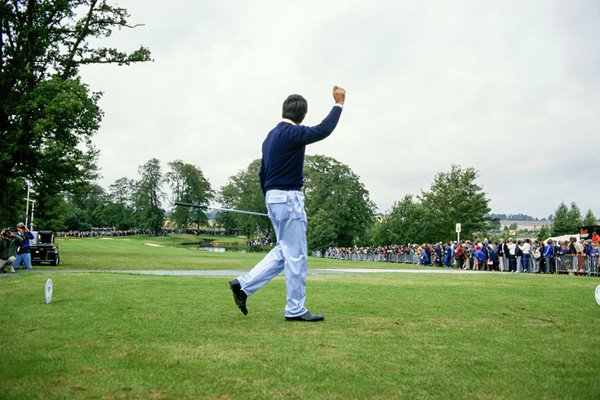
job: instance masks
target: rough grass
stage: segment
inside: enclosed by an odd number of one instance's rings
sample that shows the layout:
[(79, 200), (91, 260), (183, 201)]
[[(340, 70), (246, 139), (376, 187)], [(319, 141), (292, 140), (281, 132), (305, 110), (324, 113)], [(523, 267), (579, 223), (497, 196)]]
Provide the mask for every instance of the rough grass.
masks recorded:
[[(591, 399), (600, 397), (598, 329), (600, 325), (600, 307), (594, 302), (594, 290), (599, 280), (585, 277), (493, 274), (461, 275), (389, 274), (310, 276), (308, 284), (308, 308), (326, 314), (324, 323), (306, 324), (283, 321), (285, 289), (283, 278), (277, 278), (248, 300), (249, 316), (243, 316), (233, 304), (226, 277), (171, 277), (100, 273), (49, 274), (33, 272), (0, 278), (0, 300), (3, 305), (0, 322), (5, 338), (0, 349), (0, 399), (394, 399), (398, 398), (473, 399), (541, 398), (546, 399)], [(224, 269), (251, 268), (254, 255), (229, 256), (168, 247), (155, 248), (141, 244), (139, 252), (161, 250), (174, 265), (192, 263), (193, 257), (208, 257), (211, 266), (219, 259)], [(117, 256), (123, 269), (134, 269), (142, 256), (130, 253), (111, 241), (95, 241)], [(49, 276), (55, 282), (53, 303), (44, 304), (44, 283)], [(78, 254), (63, 246), (65, 260)]]

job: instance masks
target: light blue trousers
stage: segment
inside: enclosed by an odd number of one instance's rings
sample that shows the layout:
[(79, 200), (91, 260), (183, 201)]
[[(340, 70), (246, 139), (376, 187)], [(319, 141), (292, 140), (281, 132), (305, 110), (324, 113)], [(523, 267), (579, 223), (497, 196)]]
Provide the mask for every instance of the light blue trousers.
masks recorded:
[(265, 199), (268, 211), (277, 239), (277, 245), (251, 270), (242, 276), (238, 277), (242, 290), (249, 296), (253, 294), (265, 284), (283, 271), (286, 284), (286, 296), (285, 317), (295, 317), (304, 314), (307, 310), (304, 305), (306, 294), (307, 248), (306, 234), (307, 228), (307, 219), (304, 207), (304, 195), (299, 191), (269, 190), (266, 194)]

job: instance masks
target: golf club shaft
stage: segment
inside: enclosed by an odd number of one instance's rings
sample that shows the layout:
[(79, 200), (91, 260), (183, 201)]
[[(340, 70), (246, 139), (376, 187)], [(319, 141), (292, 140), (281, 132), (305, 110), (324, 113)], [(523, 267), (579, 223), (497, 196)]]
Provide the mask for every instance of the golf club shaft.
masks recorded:
[(261, 213), (242, 210), (231, 209), (227, 208), (213, 207), (206, 207), (201, 205), (189, 203), (181, 202), (175, 202), (174, 204), (176, 205), (188, 207), (207, 209), (211, 209), (220, 211), (231, 212), (239, 213), (243, 214), (261, 216), (267, 216), (268, 218), (268, 214)]

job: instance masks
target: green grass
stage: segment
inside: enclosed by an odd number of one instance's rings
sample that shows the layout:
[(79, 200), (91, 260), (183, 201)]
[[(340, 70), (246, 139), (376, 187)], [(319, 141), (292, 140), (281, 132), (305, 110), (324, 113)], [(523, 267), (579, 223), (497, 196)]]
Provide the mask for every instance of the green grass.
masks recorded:
[[(23, 273), (0, 278), (0, 326), (5, 337), (0, 350), (0, 399), (393, 399), (400, 398), (467, 399), (543, 398), (554, 399), (591, 399), (600, 397), (598, 330), (600, 326), (600, 308), (593, 299), (598, 280), (586, 277), (492, 274), (464, 275), (405, 274), (309, 276), (307, 307), (326, 316), (324, 323), (309, 324), (284, 322), (285, 284), (279, 276), (248, 300), (249, 316), (243, 316), (233, 304), (226, 277), (177, 277), (143, 276), (109, 273), (73, 273), (67, 274)], [(192, 263), (194, 257), (203, 258), (194, 265), (222, 269), (249, 269), (260, 255), (214, 254), (176, 247), (156, 248), (137, 243), (139, 252), (172, 257), (172, 265)], [(105, 251), (118, 256), (122, 269), (136, 269), (137, 262), (153, 258), (130, 253), (117, 241), (89, 240), (98, 258)], [(44, 304), (44, 283), (49, 276), (55, 282), (53, 303)], [(66, 264), (77, 261), (74, 243), (61, 244)], [(327, 261), (322, 266), (338, 267), (339, 262)], [(89, 269), (104, 269), (100, 261)], [(212, 267), (220, 257), (222, 264)]]
[[(258, 261), (262, 255), (238, 253), (228, 253), (224, 255), (197, 249), (195, 245), (183, 245), (183, 243), (193, 243), (199, 240), (190, 235), (175, 235), (167, 237), (160, 237), (138, 236), (123, 238), (71, 238), (58, 240), (61, 257), (60, 269), (93, 270), (117, 270), (121, 269), (136, 270), (166, 270), (175, 269), (184, 270), (207, 269), (248, 269), (254, 261)], [(54, 267), (41, 267), (49, 269), (57, 269)]]
[[(260, 260), (267, 253), (244, 253), (238, 252), (216, 253), (200, 250), (196, 246), (183, 244), (197, 243), (199, 239), (191, 235), (174, 235), (166, 237), (137, 236), (121, 238), (69, 238), (56, 240), (60, 248), (61, 262), (59, 269), (82, 270), (173, 270), (248, 270)], [(351, 268), (380, 267), (401, 269), (406, 268), (415, 268), (415, 265), (362, 263), (346, 261), (334, 261), (316, 258), (310, 258), (309, 268)], [(232, 238), (214, 237), (220, 241), (244, 241), (239, 238)], [(44, 264), (36, 269), (58, 269)]]

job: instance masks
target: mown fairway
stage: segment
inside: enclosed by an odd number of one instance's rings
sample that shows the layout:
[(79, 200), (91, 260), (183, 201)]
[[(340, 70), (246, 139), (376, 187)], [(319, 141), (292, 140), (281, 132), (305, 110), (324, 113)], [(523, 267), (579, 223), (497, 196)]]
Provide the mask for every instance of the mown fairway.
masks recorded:
[[(326, 322), (308, 325), (283, 321), (284, 281), (279, 277), (249, 300), (249, 315), (244, 317), (233, 304), (225, 277), (169, 277), (87, 272), (45, 274), (38, 272), (0, 278), (0, 296), (3, 306), (0, 322), (5, 339), (0, 349), (0, 398), (5, 399), (150, 399), (213, 398), (226, 399), (303, 398), (308, 399), (481, 398), (486, 399), (523, 398), (590, 399), (600, 397), (598, 330), (600, 326), (600, 308), (593, 299), (598, 279), (583, 277), (487, 274), (479, 275), (446, 275), (399, 273), (361, 275), (309, 276), (307, 306), (326, 315)], [(212, 254), (178, 246), (166, 239), (61, 241), (65, 269), (249, 269), (261, 256), (249, 254)], [(44, 303), (44, 283), (49, 276), (54, 282), (54, 298), (50, 306)], [(355, 264), (310, 259), (311, 267), (366, 266)], [(166, 247), (148, 246), (144, 243), (160, 244)]]

